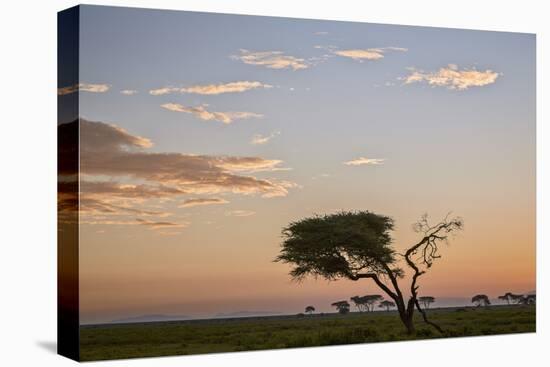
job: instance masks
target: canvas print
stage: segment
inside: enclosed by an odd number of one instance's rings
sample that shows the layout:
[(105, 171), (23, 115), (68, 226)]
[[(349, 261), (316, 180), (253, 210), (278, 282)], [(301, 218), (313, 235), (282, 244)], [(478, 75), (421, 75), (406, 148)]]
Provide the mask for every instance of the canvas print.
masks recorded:
[(123, 358), (227, 352), (536, 332), (535, 205), (535, 39), (533, 34), (97, 6), (79, 6), (59, 13), (58, 133), (59, 141), (58, 221), (59, 225), (59, 353), (83, 361)]

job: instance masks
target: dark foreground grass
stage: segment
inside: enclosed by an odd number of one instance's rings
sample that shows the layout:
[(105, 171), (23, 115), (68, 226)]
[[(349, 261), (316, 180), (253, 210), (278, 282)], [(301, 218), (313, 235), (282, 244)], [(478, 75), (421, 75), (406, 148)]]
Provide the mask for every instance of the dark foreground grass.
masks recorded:
[(94, 360), (239, 351), (267, 349), (321, 346), (388, 341), (411, 340), (434, 338), (535, 332), (535, 306), (499, 306), (487, 308), (457, 308), (437, 309), (428, 311), (430, 319), (440, 324), (445, 330), (445, 334), (441, 334), (422, 322), (418, 314), (416, 321), (417, 334), (412, 336), (406, 334), (396, 312), (356, 313), (345, 315), (330, 314), (307, 316), (264, 317), (242, 319), (208, 320), (114, 325), (82, 326), (81, 331), (81, 360)]

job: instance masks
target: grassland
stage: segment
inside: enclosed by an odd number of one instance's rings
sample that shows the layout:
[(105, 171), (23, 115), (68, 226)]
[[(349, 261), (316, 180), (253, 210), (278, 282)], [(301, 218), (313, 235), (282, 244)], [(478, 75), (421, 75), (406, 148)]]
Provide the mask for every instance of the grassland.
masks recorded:
[(285, 348), (305, 347), (436, 338), (535, 332), (536, 315), (534, 306), (495, 306), (486, 308), (452, 308), (428, 310), (430, 319), (440, 324), (445, 330), (445, 334), (441, 334), (422, 322), (418, 315), (415, 321), (417, 330), (416, 335), (406, 335), (396, 312), (351, 313), (347, 315), (323, 314), (308, 316), (289, 316), (202, 320), (150, 323), (85, 326), (81, 326), (81, 359), (87, 361), (109, 359), (225, 352)]

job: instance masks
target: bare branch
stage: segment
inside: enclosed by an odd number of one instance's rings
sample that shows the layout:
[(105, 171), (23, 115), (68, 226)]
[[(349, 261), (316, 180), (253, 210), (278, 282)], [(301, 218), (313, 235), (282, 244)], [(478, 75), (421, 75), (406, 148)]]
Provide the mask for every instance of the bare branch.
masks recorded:
[(438, 325), (435, 323), (428, 320), (426, 312), (421, 308), (419, 303), (418, 300), (415, 300), (415, 303), (418, 310), (421, 314), (425, 323), (426, 323), (438, 330), (441, 333), (443, 333), (443, 329)]
[(361, 274), (349, 275), (349, 279), (356, 281), (362, 278), (369, 278), (373, 280), (385, 293), (393, 299), (397, 301), (399, 299), (398, 298), (397, 294), (391, 291), (388, 286), (385, 285), (379, 278), (377, 274), (371, 273), (365, 273)]

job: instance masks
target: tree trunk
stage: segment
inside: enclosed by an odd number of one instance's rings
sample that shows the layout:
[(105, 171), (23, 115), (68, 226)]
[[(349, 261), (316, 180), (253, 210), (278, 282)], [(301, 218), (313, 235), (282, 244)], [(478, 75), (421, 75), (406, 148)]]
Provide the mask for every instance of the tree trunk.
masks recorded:
[(402, 315), (400, 315), (400, 317), (407, 331), (407, 335), (411, 335), (415, 333), (415, 329), (413, 321), (413, 315), (411, 314), (410, 316), (406, 314)]

